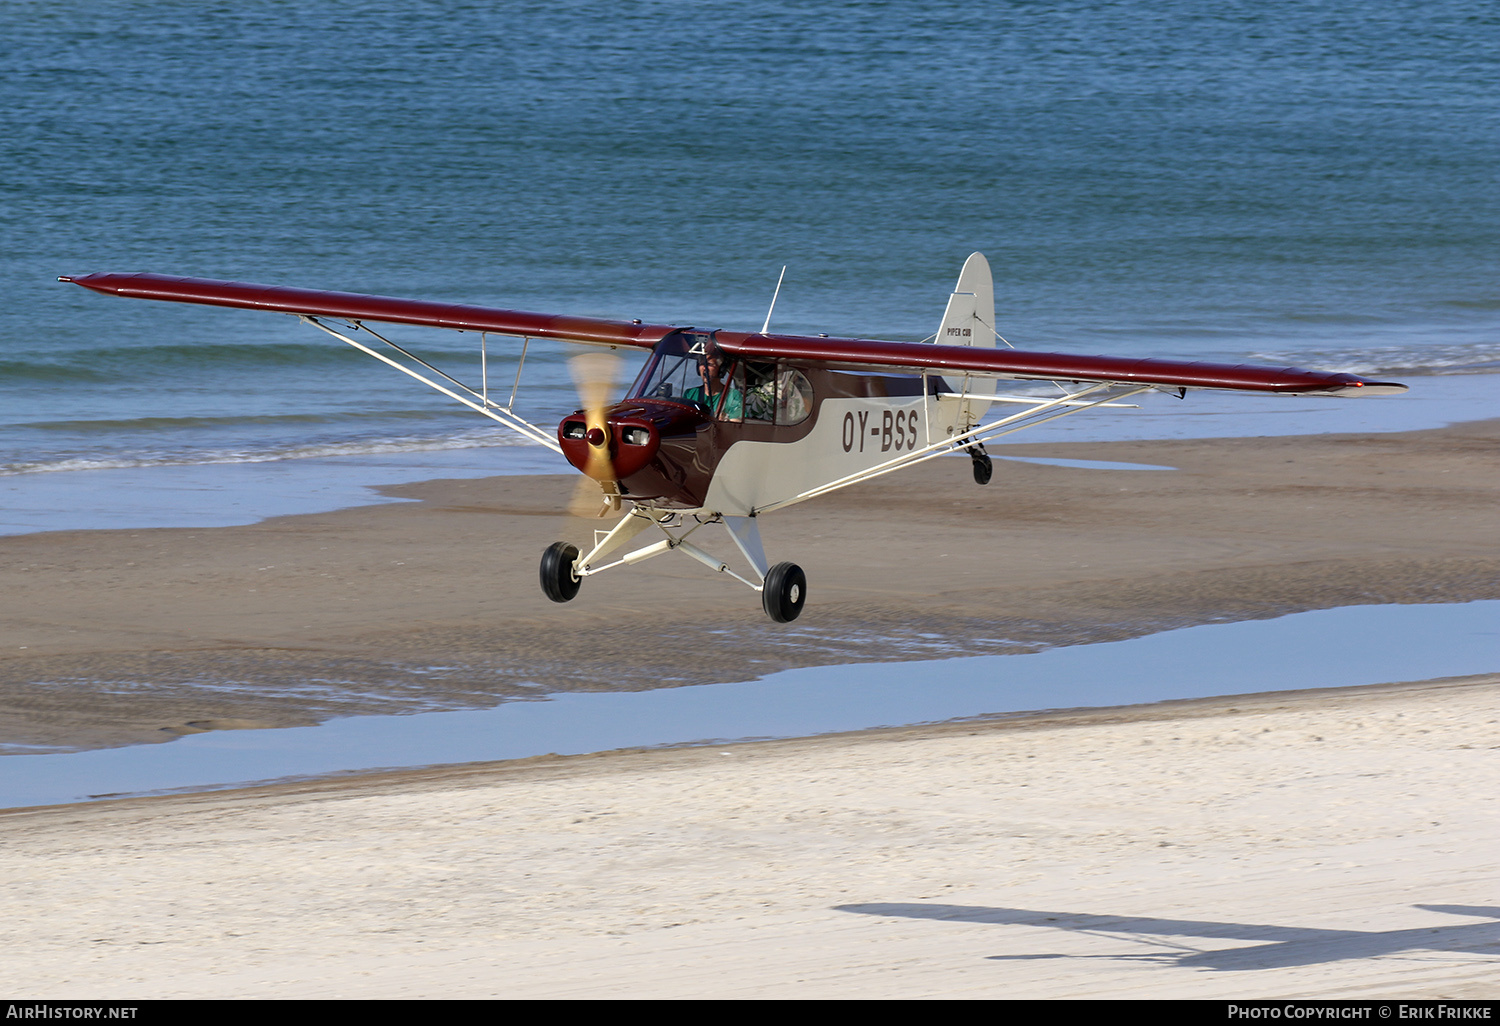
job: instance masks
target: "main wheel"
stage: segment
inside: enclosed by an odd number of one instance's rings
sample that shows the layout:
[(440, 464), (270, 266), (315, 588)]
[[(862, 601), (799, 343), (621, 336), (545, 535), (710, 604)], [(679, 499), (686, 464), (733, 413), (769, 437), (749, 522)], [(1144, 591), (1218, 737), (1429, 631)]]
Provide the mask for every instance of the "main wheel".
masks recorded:
[(972, 466), (974, 479), (978, 485), (987, 485), (992, 478), (993, 467), (991, 458), (986, 454), (981, 453), (973, 456)]
[(579, 553), (577, 547), (565, 542), (555, 542), (544, 551), (540, 566), (540, 581), (542, 589), (548, 598), (559, 603), (570, 601), (577, 595), (581, 585), (581, 579), (574, 575), (573, 568)]
[(789, 562), (782, 562), (771, 568), (764, 582), (762, 591), (763, 607), (767, 615), (774, 621), (781, 623), (793, 621), (800, 615), (806, 599), (806, 577), (801, 567)]

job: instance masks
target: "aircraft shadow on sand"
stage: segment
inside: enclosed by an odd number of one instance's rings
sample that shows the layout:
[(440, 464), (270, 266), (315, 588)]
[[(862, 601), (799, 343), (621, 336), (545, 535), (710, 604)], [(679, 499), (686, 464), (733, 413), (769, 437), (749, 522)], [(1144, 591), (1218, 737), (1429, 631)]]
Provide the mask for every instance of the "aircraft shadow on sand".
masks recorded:
[(1413, 906), (1431, 912), (1483, 918), (1485, 922), (1385, 931), (1363, 931), (1124, 916), (1115, 916), (962, 905), (906, 903), (866, 903), (834, 906), (835, 910), (868, 915), (1039, 927), (1117, 937), (1122, 934), (1160, 944), (1165, 938), (1192, 937), (1254, 941), (1252, 946), (1210, 950), (1186, 948), (1128, 956), (1076, 956), (1041, 953), (1015, 956), (989, 956), (997, 960), (1085, 957), (1122, 957), (1208, 970), (1235, 971), (1287, 968), (1424, 950), (1500, 956), (1500, 906), (1426, 905)]

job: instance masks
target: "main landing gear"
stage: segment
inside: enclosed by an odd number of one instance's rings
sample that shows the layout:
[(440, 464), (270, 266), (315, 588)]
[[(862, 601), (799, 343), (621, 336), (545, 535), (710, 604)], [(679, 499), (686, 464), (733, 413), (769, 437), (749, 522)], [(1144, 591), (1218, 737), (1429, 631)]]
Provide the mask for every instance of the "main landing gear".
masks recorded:
[(764, 611), (774, 622), (783, 623), (793, 621), (800, 615), (806, 599), (806, 578), (802, 568), (790, 562), (782, 562), (771, 568), (763, 583), (762, 598)]
[(574, 568), (579, 552), (575, 546), (565, 542), (555, 542), (544, 551), (540, 567), (540, 581), (542, 589), (550, 600), (560, 603), (570, 601), (578, 594), (582, 580), (574, 574)]
[(965, 448), (966, 452), (971, 456), (974, 481), (981, 486), (990, 483), (993, 471), (992, 460), (987, 454), (982, 443), (976, 443)]
[[(761, 593), (763, 609), (774, 622), (785, 623), (797, 619), (806, 603), (807, 583), (804, 570), (789, 561), (768, 567), (753, 517), (704, 513), (686, 514), (637, 506), (608, 532), (596, 532), (596, 543), (587, 555), (581, 557), (577, 546), (559, 540), (544, 551), (539, 568), (540, 585), (548, 598), (557, 603), (569, 602), (578, 595), (583, 578), (618, 566), (633, 564), (673, 550), (682, 552), (719, 573), (724, 573)], [(751, 567), (752, 577), (743, 576), (687, 538), (708, 524), (722, 524)], [(665, 536), (662, 540), (628, 552), (610, 562), (603, 561), (608, 554), (613, 553), (643, 531), (654, 526)]]

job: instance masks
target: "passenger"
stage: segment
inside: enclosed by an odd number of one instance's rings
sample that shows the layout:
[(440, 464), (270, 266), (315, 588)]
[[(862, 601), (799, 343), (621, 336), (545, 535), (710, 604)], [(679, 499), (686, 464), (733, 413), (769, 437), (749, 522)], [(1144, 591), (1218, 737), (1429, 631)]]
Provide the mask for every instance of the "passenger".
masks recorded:
[(749, 420), (770, 422), (774, 419), (775, 401), (775, 384), (774, 367), (767, 365), (747, 365), (744, 404), (744, 416)]

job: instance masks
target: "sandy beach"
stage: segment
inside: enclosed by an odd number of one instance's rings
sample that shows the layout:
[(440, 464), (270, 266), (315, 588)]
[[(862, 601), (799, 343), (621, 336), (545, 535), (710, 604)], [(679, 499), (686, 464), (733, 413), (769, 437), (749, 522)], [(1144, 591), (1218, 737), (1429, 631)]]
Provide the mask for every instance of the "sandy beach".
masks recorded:
[[(26, 996), (491, 996), (1494, 997), (1500, 929), (1492, 851), (1500, 835), (1500, 676), (1344, 690), (1269, 695), (746, 745), (544, 759), (0, 813), (0, 903), (13, 939), (0, 982)], [(1457, 602), (1500, 597), (1500, 420), (1401, 434), (1007, 446), (1002, 455), (1171, 466), (1170, 472), (1000, 462), (989, 488), (974, 487), (964, 461), (943, 461), (768, 518), (762, 529), (772, 559), (795, 559), (810, 577), (808, 611), (790, 630), (763, 619), (756, 595), (679, 558), (589, 580), (572, 605), (551, 605), (536, 588), (536, 558), (557, 537), (582, 540), (595, 525), (560, 515), (573, 486), (569, 477), (437, 481), (386, 490), (414, 502), (271, 520), (244, 528), (61, 532), (1, 538), (0, 585), (11, 598), (0, 631), (0, 742), (80, 748), (168, 741), (192, 731), (317, 723), (332, 716), (493, 705), (538, 683), (555, 690), (630, 690), (747, 679), (783, 667), (1030, 650), (1350, 604)]]

